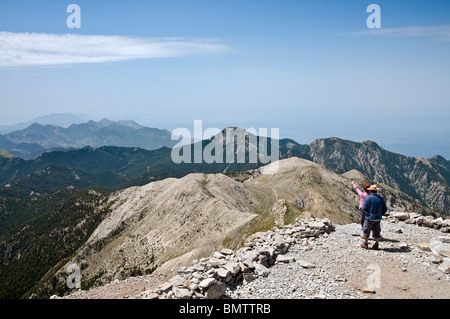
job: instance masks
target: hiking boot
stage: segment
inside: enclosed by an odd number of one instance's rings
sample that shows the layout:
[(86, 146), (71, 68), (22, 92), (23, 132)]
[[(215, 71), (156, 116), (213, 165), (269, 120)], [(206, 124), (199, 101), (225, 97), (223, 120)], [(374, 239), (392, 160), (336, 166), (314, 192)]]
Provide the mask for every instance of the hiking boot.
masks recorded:
[(365, 249), (369, 249), (369, 247), (367, 243), (364, 243), (360, 245), (360, 247)]
[(380, 249), (379, 248), (379, 245), (377, 241), (376, 243), (374, 243), (372, 247), (371, 248), (371, 249), (376, 250)]

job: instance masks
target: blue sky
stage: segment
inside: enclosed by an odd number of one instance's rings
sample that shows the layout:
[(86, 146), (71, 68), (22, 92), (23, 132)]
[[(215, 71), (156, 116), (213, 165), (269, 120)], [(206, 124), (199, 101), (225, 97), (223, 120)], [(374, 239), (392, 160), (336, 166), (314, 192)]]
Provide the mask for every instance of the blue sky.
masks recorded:
[[(280, 136), (292, 138), (301, 143), (309, 143), (317, 138), (334, 136), (356, 141), (373, 140), (389, 150), (413, 156), (430, 157), (438, 153), (450, 160), (450, 107), (450, 1), (363, 1), (359, 0), (339, 1), (262, 0), (220, 1), (216, 0), (164, 1), (35, 1), (1, 0), (0, 9), (0, 124), (11, 124), (49, 113), (82, 113), (97, 119), (132, 119), (146, 126), (170, 129), (185, 127), (193, 130), (193, 120), (202, 119), (204, 127), (280, 128)], [(381, 29), (371, 30), (366, 26), (367, 5), (377, 3), (381, 9)], [(81, 29), (68, 29), (66, 7), (73, 2), (81, 7)]]

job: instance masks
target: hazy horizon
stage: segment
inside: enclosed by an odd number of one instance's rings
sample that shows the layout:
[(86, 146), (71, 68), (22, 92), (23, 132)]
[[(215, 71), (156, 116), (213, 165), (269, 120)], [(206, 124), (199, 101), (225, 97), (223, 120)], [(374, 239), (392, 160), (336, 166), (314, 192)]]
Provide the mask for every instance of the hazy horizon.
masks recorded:
[[(295, 132), (291, 135), (281, 134), (287, 130), (280, 129), (280, 138), (289, 138), (301, 144), (309, 144), (315, 140), (321, 138), (328, 138), (335, 137), (356, 142), (362, 142), (367, 140), (371, 140), (375, 142), (385, 149), (392, 152), (413, 157), (422, 157), (426, 159), (434, 156), (439, 155), (449, 160), (450, 156), (450, 152), (438, 153), (433, 153), (434, 146), (427, 148), (418, 148), (416, 143), (414, 146), (414, 151), (408, 147), (408, 142), (410, 143), (415, 142), (407, 139), (401, 140), (399, 138), (399, 144), (389, 144), (390, 138), (385, 139), (381, 138), (371, 139), (370, 138), (362, 139), (354, 138), (354, 136), (337, 136), (333, 135), (325, 136), (311, 136), (307, 137), (303, 136), (298, 136)], [(84, 123), (92, 120), (97, 122), (103, 119), (113, 120), (111, 121), (129, 120), (133, 121), (143, 126), (160, 129), (165, 129), (171, 131), (178, 127), (183, 127), (189, 129), (193, 134), (194, 130), (194, 123), (184, 123), (180, 122), (178, 126), (172, 123), (172, 127), (161, 127), (153, 125), (151, 122), (142, 122), (138, 120), (130, 118), (111, 118), (106, 116), (95, 118), (85, 114), (56, 113), (52, 114), (45, 114), (38, 118), (33, 118), (25, 121), (12, 123), (2, 124), (0, 121), (0, 128), (3, 126), (12, 126), (23, 123), (41, 122), (39, 118), (46, 118), (59, 117), (64, 118), (64, 116), (77, 117), (80, 119), (72, 124)], [(212, 125), (207, 125), (203, 122), (203, 131), (209, 128), (215, 127), (221, 130), (232, 125), (221, 125), (218, 123), (209, 123)], [(270, 127), (266, 126), (255, 127), (253, 126), (237, 126), (243, 129), (256, 128), (254, 129), (267, 128), (270, 137)], [(61, 125), (55, 121), (50, 121), (55, 125), (63, 127), (69, 127), (68, 121), (64, 121), (65, 125)]]

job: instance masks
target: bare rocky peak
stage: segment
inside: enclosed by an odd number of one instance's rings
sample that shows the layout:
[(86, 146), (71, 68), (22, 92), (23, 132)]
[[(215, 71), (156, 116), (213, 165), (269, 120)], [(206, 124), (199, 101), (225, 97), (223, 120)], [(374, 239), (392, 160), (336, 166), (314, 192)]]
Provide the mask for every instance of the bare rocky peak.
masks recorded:
[(106, 118), (103, 119), (97, 122), (91, 121), (89, 122), (91, 123), (102, 127), (106, 127), (112, 125), (117, 125), (129, 127), (135, 129), (140, 129), (144, 127), (134, 121), (130, 120), (123, 120), (113, 121)]
[(147, 273), (156, 268), (163, 273), (173, 271), (173, 265), (193, 259), (209, 253), (216, 247), (222, 245), (224, 240), (257, 216), (251, 208), (252, 197), (246, 188), (232, 179), (221, 174), (210, 175), (198, 174), (192, 174), (180, 179), (171, 178), (149, 184), (142, 187), (134, 187), (115, 193), (109, 200), (113, 204), (111, 212), (94, 232), (76, 258), (76, 262), (87, 266), (83, 274), (92, 279), (102, 273), (100, 282), (104, 283), (115, 279), (126, 277), (137, 270)]
[(431, 158), (428, 159), (429, 162), (437, 164), (442, 166), (446, 168), (446, 169), (450, 169), (450, 161), (447, 160), (443, 157), (439, 155), (436, 155)]
[(251, 130), (247, 130), (237, 127), (227, 127), (219, 133), (214, 136), (214, 139), (222, 139), (223, 143), (227, 143), (231, 142), (238, 145), (244, 143), (247, 147), (249, 143), (254, 143), (256, 144), (258, 136), (258, 132), (252, 132)]
[(369, 178), (358, 170), (353, 169), (341, 175), (349, 179), (357, 181), (361, 181), (368, 182), (369, 180)]

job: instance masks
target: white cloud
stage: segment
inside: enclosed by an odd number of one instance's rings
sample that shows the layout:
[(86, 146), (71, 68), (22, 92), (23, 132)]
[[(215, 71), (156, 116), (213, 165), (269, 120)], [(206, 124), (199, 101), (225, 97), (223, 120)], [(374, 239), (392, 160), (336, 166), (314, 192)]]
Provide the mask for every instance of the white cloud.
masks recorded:
[(230, 48), (211, 39), (162, 38), (153, 38), (118, 36), (98, 35), (60, 34), (32, 33), (16, 33), (1, 31), (0, 36), (0, 67), (10, 67), (40, 65), (63, 65), (81, 63), (99, 63), (138, 59), (177, 57), (204, 54), (214, 54), (227, 52)]
[(412, 37), (433, 38), (437, 40), (444, 41), (450, 41), (450, 25), (440, 25), (436, 26), (413, 26), (407, 27), (389, 28), (369, 29), (364, 31), (354, 32), (350, 34), (357, 35), (369, 35), (374, 36), (397, 37)]

